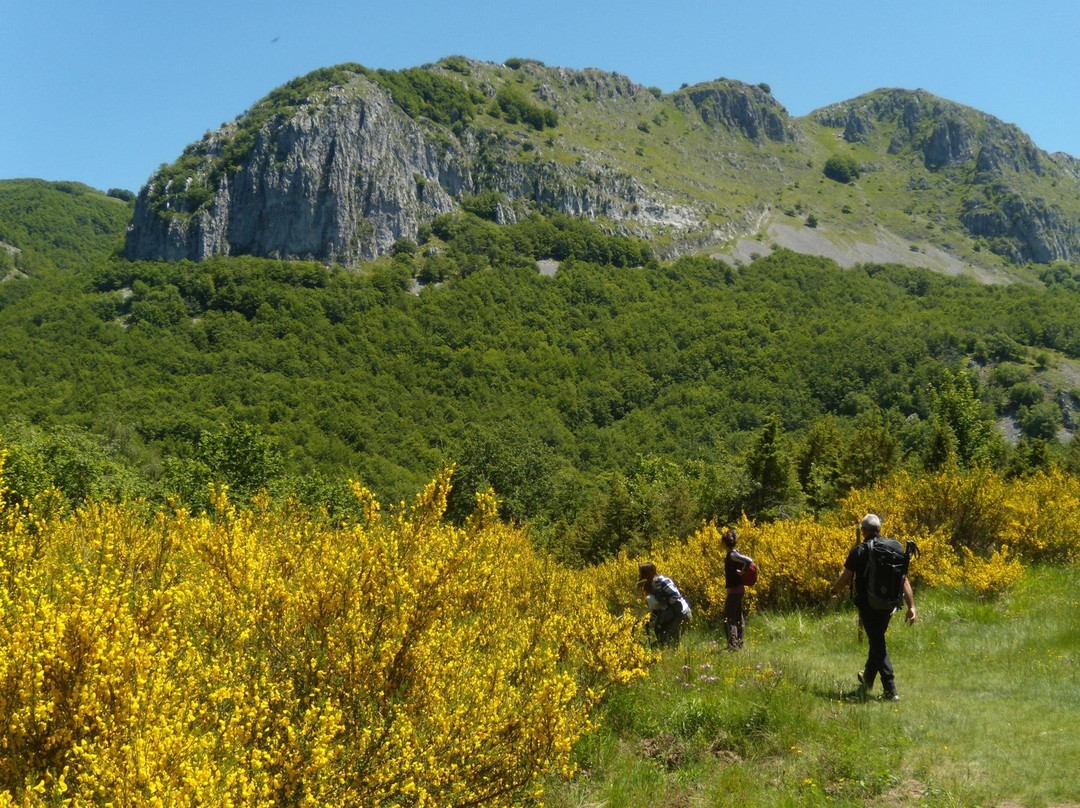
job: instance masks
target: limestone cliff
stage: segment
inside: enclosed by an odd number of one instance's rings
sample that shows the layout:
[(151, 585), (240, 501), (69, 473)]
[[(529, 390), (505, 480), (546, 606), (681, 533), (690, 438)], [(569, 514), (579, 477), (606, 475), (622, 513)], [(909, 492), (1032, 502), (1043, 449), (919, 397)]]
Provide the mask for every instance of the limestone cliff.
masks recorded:
[(519, 136), (494, 129), (446, 126), (406, 112), (386, 88), (363, 72), (349, 73), (347, 83), (326, 88), (283, 113), (265, 118), (235, 168), (224, 170), (225, 152), (240, 136), (245, 120), (225, 126), (188, 149), (178, 163), (157, 173), (140, 192), (124, 249), (129, 259), (199, 260), (211, 254), (240, 254), (354, 264), (387, 252), (399, 238), (416, 239), (421, 224), (457, 208), (460, 196), (493, 190), (504, 195), (499, 221), (511, 221), (527, 209), (548, 208), (570, 215), (625, 223), (629, 232), (655, 225), (678, 226), (698, 217), (645, 188), (631, 173), (583, 151), (572, 166), (552, 159), (528, 159)]

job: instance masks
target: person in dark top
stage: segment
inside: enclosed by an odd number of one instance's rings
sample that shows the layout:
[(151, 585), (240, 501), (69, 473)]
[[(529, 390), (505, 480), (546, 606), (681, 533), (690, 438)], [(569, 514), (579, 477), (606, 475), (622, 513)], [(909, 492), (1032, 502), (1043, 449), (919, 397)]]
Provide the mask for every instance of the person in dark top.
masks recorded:
[[(855, 584), (855, 601), (862, 625), (866, 633), (869, 648), (865, 668), (856, 675), (861, 687), (868, 690), (873, 686), (876, 677), (880, 675), (885, 700), (898, 701), (894, 672), (887, 648), (885, 636), (894, 610), (870, 608), (867, 596), (866, 578), (869, 555), (867, 542), (879, 536), (881, 527), (880, 517), (871, 513), (863, 518), (859, 526), (864, 540), (852, 546), (845, 562), (844, 570), (833, 584), (831, 593), (834, 601), (854, 577)], [(906, 619), (910, 623), (914, 622), (916, 613), (911, 585), (905, 575), (902, 587), (903, 599), (907, 607)]]
[(649, 561), (639, 566), (639, 574), (638, 587), (645, 591), (650, 611), (650, 621), (648, 626), (660, 646), (677, 645), (680, 639), (682, 622), (692, 616), (690, 606), (676, 585), (669, 577), (658, 574), (655, 565)]
[(752, 560), (737, 551), (737, 532), (730, 528), (721, 537), (726, 550), (724, 566), (726, 594), (724, 614), (725, 631), (728, 650), (742, 649), (744, 641), (745, 619), (743, 608), (743, 600), (745, 589), (741, 576)]

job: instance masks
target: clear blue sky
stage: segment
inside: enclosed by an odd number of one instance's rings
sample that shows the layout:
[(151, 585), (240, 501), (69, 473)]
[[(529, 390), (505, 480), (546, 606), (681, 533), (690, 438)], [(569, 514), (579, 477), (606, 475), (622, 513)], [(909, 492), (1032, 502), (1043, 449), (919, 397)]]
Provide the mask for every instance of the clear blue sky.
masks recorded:
[(402, 69), (455, 54), (498, 63), (512, 56), (538, 59), (551, 66), (601, 68), (668, 92), (683, 85), (724, 77), (770, 84), (775, 98), (796, 116), (880, 87), (920, 88), (1019, 125), (1042, 149), (1080, 155), (1080, 4), (1073, 0), (968, 0), (909, 0), (904, 4), (867, 0), (745, 0), (741, 2), (528, 0), (289, 0), (0, 0), (0, 180), (27, 177), (79, 181), (103, 190), (118, 187), (137, 191), (160, 164), (173, 161), (187, 144), (232, 119), (277, 86), (317, 68), (352, 61), (373, 68)]

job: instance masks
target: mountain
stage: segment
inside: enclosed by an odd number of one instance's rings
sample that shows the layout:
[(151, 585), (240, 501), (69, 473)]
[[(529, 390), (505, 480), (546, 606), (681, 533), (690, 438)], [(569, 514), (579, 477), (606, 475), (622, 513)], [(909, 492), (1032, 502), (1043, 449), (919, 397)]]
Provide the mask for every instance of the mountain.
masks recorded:
[(706, 251), (735, 262), (780, 246), (831, 256), (844, 266), (862, 260), (897, 261), (990, 279), (1013, 277), (1023, 263), (1080, 259), (1080, 161), (1066, 154), (1046, 154), (1015, 126), (919, 90), (882, 89), (793, 119), (766, 86), (721, 79), (666, 93), (596, 69), (570, 70), (519, 58), (495, 65), (454, 56), (431, 65), (394, 72), (348, 64), (312, 72), (275, 90), (234, 121), (189, 146), (176, 162), (162, 167), (140, 192), (124, 252), (129, 259), (201, 259), (217, 253), (304, 259), (351, 265), (388, 253), (400, 238), (424, 242), (430, 222), (464, 206), (503, 224), (519, 221), (534, 209), (594, 220), (610, 232), (646, 238), (661, 258)]
[(37, 275), (55, 270), (75, 270), (87, 267), (122, 246), (125, 228), (132, 216), (131, 192), (113, 191), (106, 194), (82, 184), (71, 182), (49, 182), (33, 179), (0, 180), (0, 281)]

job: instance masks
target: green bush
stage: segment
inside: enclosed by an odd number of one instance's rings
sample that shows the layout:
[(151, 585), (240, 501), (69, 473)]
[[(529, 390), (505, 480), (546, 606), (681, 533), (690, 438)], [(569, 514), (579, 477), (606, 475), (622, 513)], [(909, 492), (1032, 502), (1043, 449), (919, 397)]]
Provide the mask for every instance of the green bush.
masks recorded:
[(398, 71), (379, 70), (369, 75), (389, 92), (394, 101), (412, 118), (425, 117), (447, 126), (457, 123), (468, 123), (475, 116), (478, 104), (484, 99), (467, 88), (459, 81), (441, 74), (419, 68)]
[(463, 56), (455, 55), (447, 57), (440, 61), (440, 64), (447, 69), (465, 75), (470, 75), (471, 71), (467, 59)]
[(1030, 407), (1044, 400), (1045, 394), (1042, 388), (1038, 384), (1028, 381), (1024, 381), (1016, 384), (1010, 388), (1008, 395), (1009, 402), (1014, 407)]
[(460, 200), (461, 207), (468, 212), (488, 221), (496, 222), (499, 204), (505, 201), (505, 195), (495, 190), (486, 190), (470, 195), (463, 195)]
[(858, 179), (860, 175), (860, 168), (858, 162), (850, 155), (833, 155), (826, 160), (823, 169), (825, 177), (846, 184)]
[(998, 365), (991, 370), (989, 376), (989, 382), (1002, 388), (1008, 390), (1020, 383), (1030, 381), (1032, 372), (1024, 365), (1013, 363), (1004, 363)]
[(557, 114), (552, 110), (544, 109), (531, 103), (522, 90), (512, 85), (505, 85), (497, 91), (491, 110), (496, 117), (501, 117), (509, 123), (514, 124), (520, 122), (526, 123), (539, 131), (546, 127), (555, 127), (557, 123)]
[(1025, 435), (1032, 439), (1038, 439), (1049, 440), (1054, 438), (1061, 423), (1061, 411), (1055, 403), (1043, 400), (1035, 404), (1021, 414), (1020, 423), (1021, 428)]

